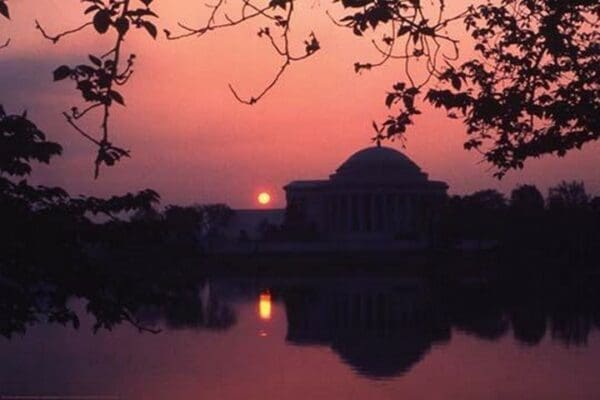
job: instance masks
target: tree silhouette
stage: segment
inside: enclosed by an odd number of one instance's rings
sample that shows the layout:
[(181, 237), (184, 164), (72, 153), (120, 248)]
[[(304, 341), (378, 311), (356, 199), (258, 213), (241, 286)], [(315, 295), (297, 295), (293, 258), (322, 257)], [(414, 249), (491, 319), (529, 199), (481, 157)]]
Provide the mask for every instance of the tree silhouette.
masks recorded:
[[(215, 310), (219, 315), (201, 315), (202, 305), (196, 299), (198, 286), (203, 280), (197, 269), (184, 264), (185, 258), (195, 254), (195, 243), (179, 243), (170, 247), (168, 238), (183, 231), (186, 227), (173, 227), (168, 224), (174, 211), (171, 207), (167, 218), (155, 211), (153, 206), (160, 200), (158, 194), (151, 190), (104, 199), (84, 196), (73, 197), (60, 187), (33, 186), (26, 179), (37, 162), (48, 163), (62, 152), (61, 145), (47, 140), (45, 134), (23, 115), (8, 114), (0, 108), (0, 269), (0, 336), (11, 337), (39, 320), (79, 326), (79, 317), (73, 308), (73, 298), (82, 301), (87, 312), (95, 318), (94, 330), (109, 329), (122, 322), (129, 322), (141, 331), (157, 332), (139, 321), (138, 314), (149, 307), (163, 311), (169, 321), (169, 312), (179, 304), (186, 304), (187, 322), (199, 326), (198, 318), (190, 319), (193, 314), (201, 316), (203, 327), (226, 328), (234, 322), (226, 309)], [(179, 317), (180, 326), (185, 321)], [(188, 224), (187, 229), (197, 228)]]
[(470, 231), (468, 237), (472, 239), (497, 239), (502, 237), (503, 225), (503, 217), (506, 211), (506, 201), (503, 194), (495, 190), (489, 189), (476, 192), (463, 198), (464, 208), (465, 212), (463, 221)]
[(583, 182), (569, 182), (563, 181), (558, 185), (549, 189), (548, 200), (548, 206), (550, 210), (581, 209), (587, 207), (589, 200), (589, 196), (586, 191), (585, 186)]
[(5, 0), (0, 0), (0, 15), (2, 15), (6, 18), (10, 18), (10, 15), (8, 7)]
[[(0, 309), (3, 316), (0, 326), (0, 334), (9, 335), (15, 331), (24, 330), (27, 323), (36, 320), (41, 314), (51, 321), (78, 323), (77, 315), (68, 308), (67, 301), (73, 296), (87, 298), (90, 303), (111, 303), (111, 313), (107, 314), (103, 308), (89, 309), (97, 316), (97, 327), (106, 326), (125, 320), (136, 323), (131, 309), (125, 303), (113, 298), (99, 287), (111, 288), (110, 268), (98, 269), (89, 256), (90, 246), (117, 242), (115, 234), (136, 227), (122, 217), (128, 213), (151, 208), (159, 199), (158, 194), (151, 190), (104, 199), (80, 196), (72, 197), (60, 187), (31, 186), (25, 178), (32, 172), (32, 162), (49, 163), (52, 158), (61, 154), (62, 148), (59, 144), (46, 140), (45, 134), (24, 115), (10, 115), (0, 108), (0, 217), (2, 224), (0, 231)], [(93, 223), (93, 218), (100, 216), (109, 221), (102, 224)], [(145, 230), (138, 230), (137, 234), (129, 237), (138, 237)]]
[(552, 233), (549, 237), (549, 249), (553, 249), (561, 256), (570, 260), (574, 265), (585, 264), (594, 258), (593, 254), (597, 254), (597, 245), (600, 232), (596, 223), (594, 212), (589, 206), (589, 196), (586, 191), (583, 182), (562, 182), (558, 185), (549, 189), (547, 199), (548, 217), (547, 230)]
[[(600, 60), (599, 4), (592, 0), (561, 0), (538, 2), (527, 0), (489, 0), (480, 6), (471, 6), (456, 15), (447, 15), (445, 0), (436, 0), (429, 4), (412, 0), (343, 0), (336, 15), (327, 12), (333, 22), (359, 36), (368, 36), (381, 57), (377, 62), (355, 62), (355, 71), (363, 72), (393, 61), (402, 63), (404, 77), (386, 94), (385, 105), (395, 111), (376, 130), (375, 140), (401, 138), (419, 113), (420, 96), (437, 107), (445, 107), (450, 118), (463, 117), (469, 137), (465, 144), (466, 149), (479, 151), (485, 160), (496, 168), (495, 176), (501, 178), (509, 169), (522, 168), (527, 159), (547, 154), (562, 155), (600, 137), (600, 98), (597, 65)], [(91, 18), (81, 26), (53, 35), (47, 34), (38, 22), (37, 27), (45, 37), (55, 43), (66, 36), (92, 26), (101, 35), (114, 33), (115, 45), (102, 54), (86, 57), (90, 62), (73, 67), (61, 66), (53, 73), (56, 80), (72, 78), (87, 105), (82, 110), (76, 107), (63, 115), (75, 130), (99, 147), (94, 169), (97, 177), (100, 165), (112, 165), (123, 157), (129, 157), (129, 151), (113, 145), (109, 138), (108, 122), (113, 103), (124, 104), (123, 94), (115, 88), (126, 83), (131, 75), (134, 55), (124, 58), (122, 46), (131, 28), (143, 29), (156, 39), (158, 30), (154, 22), (158, 17), (151, 8), (154, 0), (82, 0), (89, 5), (83, 12)], [(231, 92), (240, 102), (252, 105), (266, 95), (294, 62), (305, 60), (321, 48), (316, 34), (312, 33), (304, 40), (302, 53), (294, 54), (288, 33), (297, 20), (295, 8), (296, 0), (242, 1), (229, 4), (222, 0), (213, 3), (208, 20), (194, 28), (180, 23), (178, 34), (165, 29), (166, 38), (173, 40), (203, 36), (212, 31), (236, 27), (252, 20), (261, 24), (258, 34), (269, 42), (282, 61), (272, 79), (255, 95), (243, 96), (230, 85)], [(448, 27), (461, 21), (471, 35), (477, 55), (457, 65), (462, 44), (448, 33)], [(102, 111), (100, 135), (83, 130), (76, 121), (97, 109)], [(9, 13), (6, 1), (0, 2), (0, 14), (8, 18)], [(412, 76), (415, 69), (427, 72), (421, 82)]]
[(522, 252), (525, 251), (537, 250), (541, 247), (544, 247), (545, 213), (545, 201), (543, 196), (535, 185), (518, 185), (511, 193), (508, 220), (509, 229), (506, 231), (504, 241), (510, 248), (517, 249)]
[(453, 89), (431, 89), (426, 98), (437, 106), (462, 114), (471, 137), (465, 144), (465, 148), (480, 150), (487, 161), (497, 167), (496, 176), (500, 177), (509, 169), (522, 168), (526, 159), (546, 154), (564, 155), (573, 148), (581, 148), (584, 144), (600, 137), (600, 89), (597, 65), (600, 60), (598, 17), (600, 6), (597, 2), (586, 0), (563, 0), (538, 2), (521, 0), (502, 0), (471, 8), (465, 20), (466, 26), (476, 43), (475, 48), (480, 57), (465, 62), (456, 69), (451, 67), (439, 79), (452, 83)]
[(594, 196), (590, 201), (590, 207), (600, 218), (600, 196)]
[[(85, 108), (73, 107), (70, 111), (62, 113), (69, 124), (80, 134), (98, 147), (94, 175), (97, 179), (101, 165), (111, 166), (124, 157), (129, 157), (129, 151), (113, 145), (109, 140), (109, 120), (111, 107), (116, 103), (125, 107), (124, 96), (116, 88), (125, 85), (132, 76), (135, 54), (130, 54), (123, 64), (123, 46), (125, 39), (131, 28), (143, 29), (155, 39), (157, 35), (157, 28), (149, 19), (158, 17), (150, 7), (153, 0), (111, 0), (107, 2), (100, 0), (82, 0), (82, 3), (89, 3), (83, 14), (92, 15), (91, 20), (73, 29), (67, 30), (55, 35), (49, 35), (37, 20), (36, 27), (46, 39), (55, 44), (64, 37), (81, 31), (92, 26), (98, 34), (103, 35), (110, 32), (114, 33), (115, 39), (114, 46), (100, 55), (88, 55), (88, 63), (71, 67), (64, 65), (57, 68), (53, 74), (55, 82), (69, 78), (76, 83), (76, 87), (86, 104)], [(76, 122), (97, 109), (101, 110), (101, 131), (99, 136), (85, 130)]]
[(543, 196), (537, 188), (533, 185), (521, 185), (512, 190), (510, 200), (510, 209), (522, 215), (538, 214), (544, 210), (544, 200)]
[[(5, 0), (0, 0), (0, 15), (8, 19), (10, 18), (10, 14), (8, 6)], [(2, 44), (0, 44), (0, 50), (1, 50), (6, 47), (10, 44), (10, 39), (6, 39), (6, 41)]]

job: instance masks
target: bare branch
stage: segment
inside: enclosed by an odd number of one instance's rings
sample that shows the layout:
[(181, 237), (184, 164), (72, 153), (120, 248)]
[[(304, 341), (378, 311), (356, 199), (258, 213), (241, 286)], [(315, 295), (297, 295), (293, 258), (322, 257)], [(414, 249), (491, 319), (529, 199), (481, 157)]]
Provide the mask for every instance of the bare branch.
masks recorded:
[(244, 104), (250, 105), (254, 105), (258, 101), (264, 97), (276, 84), (287, 68), (291, 64), (288, 59), (280, 68), (276, 75), (270, 82), (258, 95), (250, 97), (249, 99), (245, 99), (239, 96), (231, 84), (228, 85), (235, 98), (240, 102)]
[(48, 34), (38, 21), (39, 20), (35, 20), (35, 24), (36, 24), (35, 28), (40, 31), (43, 37), (48, 40), (52, 41), (53, 43), (57, 43), (62, 37), (79, 32), (90, 26), (94, 24), (92, 22), (88, 22), (76, 28), (69, 30), (64, 31), (58, 34), (53, 36)]
[(100, 146), (100, 142), (99, 141), (95, 139), (81, 128), (73, 121), (73, 117), (71, 117), (68, 113), (64, 112), (63, 111), (63, 115), (68, 123), (78, 132), (84, 137), (89, 140), (93, 143), (99, 146)]
[(154, 334), (158, 334), (162, 332), (162, 330), (160, 329), (156, 329), (145, 326), (136, 318), (128, 311), (123, 309), (122, 313), (123, 319), (128, 322), (132, 325), (140, 332), (146, 332)]
[[(258, 36), (267, 38), (270, 44), (277, 54), (283, 59), (277, 72), (265, 87), (259, 93), (248, 98), (239, 95), (238, 91), (230, 83), (228, 86), (234, 97), (240, 102), (244, 104), (252, 105), (261, 99), (274, 87), (291, 63), (306, 59), (319, 50), (320, 46), (315, 34), (311, 33), (305, 42), (305, 52), (297, 56), (290, 53), (289, 33), (294, 7), (294, 0), (286, 0), (276, 5), (271, 2), (267, 7), (259, 7), (247, 0), (243, 0), (239, 18), (233, 18), (223, 11), (225, 0), (220, 0), (213, 6), (208, 6), (212, 9), (206, 24), (199, 28), (192, 28), (181, 23), (177, 25), (186, 32), (174, 36), (166, 29), (165, 34), (169, 40), (176, 40), (194, 36), (201, 36), (210, 31), (235, 26), (256, 18), (262, 18), (268, 21), (273, 27), (266, 27), (259, 30)], [(280, 39), (275, 39), (272, 29), (282, 30)], [(287, 12), (285, 16), (271, 13), (276, 12), (279, 6)], [(226, 22), (217, 22), (219, 15)]]
[(164, 30), (167, 40), (178, 40), (194, 36), (201, 36), (210, 31), (236, 26), (254, 18), (260, 16), (265, 16), (270, 19), (274, 18), (264, 13), (268, 10), (274, 8), (270, 6), (262, 8), (258, 8), (254, 6), (247, 0), (243, 0), (244, 4), (244, 7), (250, 7), (255, 10), (253, 13), (246, 15), (243, 12), (242, 16), (237, 19), (233, 19), (226, 14), (222, 15), (227, 22), (217, 23), (216, 20), (217, 15), (224, 4), (224, 0), (219, 0), (215, 6), (207, 6), (212, 9), (212, 10), (208, 20), (204, 26), (197, 28), (190, 27), (180, 22), (177, 25), (186, 32), (174, 36), (169, 30)]

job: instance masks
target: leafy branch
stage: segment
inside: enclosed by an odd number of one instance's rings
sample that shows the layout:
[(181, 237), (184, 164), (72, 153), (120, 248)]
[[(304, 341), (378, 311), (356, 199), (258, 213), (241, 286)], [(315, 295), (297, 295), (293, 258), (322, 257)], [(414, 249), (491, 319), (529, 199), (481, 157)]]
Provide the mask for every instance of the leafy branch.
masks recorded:
[[(571, 149), (579, 149), (586, 143), (600, 138), (600, 84), (598, 70), (600, 59), (600, 4), (588, 0), (544, 2), (533, 2), (521, 0), (501, 0), (499, 4), (490, 2), (477, 7), (471, 7), (464, 22), (473, 39), (479, 56), (465, 62), (457, 68), (448, 68), (440, 80), (451, 83), (451, 88), (434, 88), (427, 93), (426, 100), (436, 106), (445, 108), (452, 117), (462, 116), (469, 138), (464, 145), (466, 149), (479, 151), (487, 162), (497, 168), (495, 176), (501, 179), (510, 169), (523, 169), (525, 160), (548, 154), (563, 156)], [(461, 88), (461, 83), (467, 84), (467, 89)]]
[[(356, 73), (371, 70), (392, 61), (402, 61), (404, 75), (407, 80), (396, 83), (386, 97), (385, 103), (388, 108), (398, 107), (396, 115), (391, 115), (379, 126), (373, 122), (375, 133), (373, 140), (379, 142), (384, 139), (403, 139), (403, 135), (413, 122), (413, 117), (421, 113), (416, 105), (418, 97), (432, 79), (440, 80), (445, 70), (440, 66), (449, 64), (459, 58), (459, 41), (448, 34), (447, 29), (450, 24), (465, 17), (468, 11), (451, 16), (446, 16), (445, 0), (436, 0), (426, 8), (421, 1), (409, 0), (342, 0), (341, 4), (345, 11), (352, 10), (351, 14), (345, 12), (337, 18), (327, 12), (332, 22), (338, 26), (349, 29), (357, 36), (379, 36), (379, 39), (371, 39), (371, 43), (382, 58), (375, 62), (355, 62), (354, 67)], [(415, 68), (416, 64), (424, 66), (425, 75), (419, 82), (414, 75), (415, 70), (422, 72), (423, 68)]]
[[(357, 36), (379, 37), (371, 42), (381, 58), (373, 62), (356, 62), (354, 68), (357, 73), (374, 69), (394, 60), (403, 63), (404, 80), (395, 84), (385, 98), (385, 105), (395, 111), (379, 126), (375, 124), (376, 140), (401, 138), (420, 111), (417, 106), (421, 98), (437, 107), (446, 109), (450, 118), (463, 118), (469, 137), (463, 147), (482, 153), (483, 159), (497, 168), (496, 176), (501, 177), (510, 169), (523, 168), (525, 160), (547, 154), (563, 155), (599, 138), (600, 93), (597, 66), (600, 61), (600, 4), (591, 0), (558, 0), (550, 2), (535, 2), (528, 0), (490, 0), (451, 17), (446, 16), (446, 0), (433, 0), (425, 4), (419, 0), (340, 0), (344, 12), (340, 17), (329, 16), (337, 25), (349, 29)], [(68, 123), (81, 135), (99, 148), (94, 170), (97, 178), (101, 165), (111, 165), (129, 155), (128, 151), (110, 144), (108, 123), (113, 103), (126, 104), (117, 88), (127, 83), (133, 72), (134, 55), (122, 56), (123, 40), (131, 27), (144, 29), (155, 38), (158, 30), (151, 20), (158, 16), (149, 8), (153, 0), (81, 0), (89, 5), (85, 13), (94, 15), (91, 20), (75, 28), (54, 35), (48, 34), (38, 22), (37, 27), (45, 38), (56, 43), (64, 37), (92, 27), (100, 34), (116, 32), (114, 47), (104, 54), (88, 56), (90, 63), (73, 67), (62, 66), (54, 71), (55, 80), (72, 79), (87, 105), (63, 113)], [(252, 96), (243, 96), (230, 84), (232, 95), (242, 103), (252, 105), (269, 93), (293, 63), (308, 58), (321, 48), (314, 32), (304, 41), (304, 51), (298, 55), (291, 51), (289, 32), (297, 0), (239, 0), (232, 11), (226, 8), (226, 0), (215, 0), (207, 21), (196, 28), (178, 23), (180, 33), (174, 34), (165, 29), (166, 39), (173, 40), (202, 36), (209, 32), (241, 25), (251, 20), (265, 22), (258, 32), (259, 37), (266, 39), (281, 60), (278, 70), (262, 89)], [(449, 25), (460, 20), (475, 42), (476, 56), (458, 66), (459, 42), (448, 33)], [(79, 120), (95, 112), (102, 112), (100, 132), (93, 133), (82, 128)], [(0, 14), (9, 18), (6, 0), (0, 0)], [(425, 77), (415, 74), (417, 64), (424, 67)]]
[[(6, 18), (6, 19), (10, 19), (10, 14), (8, 6), (5, 0), (0, 0), (0, 15)], [(0, 44), (0, 50), (5, 48), (9, 46), (10, 44), (10, 39), (8, 39), (2, 44)]]
[[(355, 63), (356, 72), (373, 69), (393, 59), (402, 60), (407, 82), (398, 82), (386, 96), (385, 103), (388, 108), (396, 107), (396, 112), (376, 128), (375, 140), (401, 138), (420, 111), (415, 104), (423, 93), (425, 101), (447, 110), (449, 118), (463, 118), (469, 138), (464, 145), (465, 149), (479, 151), (484, 160), (497, 169), (494, 175), (500, 179), (509, 170), (523, 168), (525, 160), (547, 154), (565, 155), (570, 149), (579, 149), (586, 143), (600, 138), (600, 88), (597, 65), (600, 61), (600, 4), (588, 0), (541, 2), (522, 0), (489, 0), (480, 6), (473, 6), (455, 16), (444, 17), (445, 0), (436, 1), (437, 17), (433, 17), (419, 0), (341, 0), (342, 6), (347, 9), (357, 9), (356, 13), (342, 17), (337, 21), (330, 15), (336, 24), (351, 29), (355, 35), (361, 36), (368, 31), (375, 33), (385, 30), (381, 42), (371, 41), (383, 58), (375, 63)], [(452, 65), (459, 57), (458, 41), (449, 36), (446, 29), (449, 24), (460, 19), (475, 42), (476, 56), (457, 66)], [(419, 83), (412, 76), (411, 62), (424, 60), (426, 75)]]
[[(404, 71), (412, 87), (421, 87), (433, 76), (441, 72), (438, 68), (440, 58), (446, 61), (457, 60), (459, 51), (458, 40), (450, 37), (446, 30), (449, 24), (464, 17), (466, 12), (450, 17), (445, 17), (445, 0), (437, 0), (431, 8), (425, 8), (420, 1), (410, 0), (342, 0), (342, 6), (346, 9), (357, 10), (354, 14), (342, 16), (338, 21), (328, 12), (329, 17), (338, 26), (348, 28), (357, 36), (362, 36), (369, 31), (376, 32), (385, 31), (379, 40), (372, 39), (371, 42), (376, 50), (383, 56), (379, 62), (356, 62), (354, 66), (356, 72), (373, 69), (384, 64), (389, 60), (398, 59), (404, 61)], [(411, 60), (419, 61), (424, 60), (428, 75), (423, 83), (416, 84), (410, 65)], [(450, 48), (449, 52), (445, 52), (445, 48)]]
[(0, 15), (4, 16), (6, 19), (10, 19), (10, 15), (8, 6), (6, 2), (6, 0), (0, 0)]
[[(125, 99), (117, 87), (125, 85), (132, 76), (135, 57), (132, 53), (124, 60), (122, 44), (131, 28), (143, 29), (156, 40), (157, 28), (149, 19), (159, 17), (150, 7), (153, 0), (81, 0), (89, 5), (84, 14), (93, 16), (91, 20), (75, 28), (63, 31), (55, 35), (48, 34), (37, 20), (36, 27), (47, 40), (56, 43), (65, 37), (82, 31), (89, 27), (93, 27), (97, 33), (102, 35), (111, 32), (115, 34), (114, 46), (101, 55), (88, 55), (88, 63), (72, 67), (65, 65), (59, 67), (53, 72), (54, 81), (60, 81), (68, 78), (76, 83), (76, 88), (80, 93), (86, 105), (83, 109), (72, 107), (70, 111), (62, 113), (66, 120), (78, 133), (98, 147), (94, 175), (98, 179), (100, 167), (104, 165), (111, 166), (124, 157), (130, 157), (129, 151), (113, 145), (109, 139), (109, 120), (114, 102), (125, 107)], [(78, 121), (94, 111), (101, 111), (100, 132), (95, 134), (84, 129)], [(134, 3), (142, 3), (135, 8)]]

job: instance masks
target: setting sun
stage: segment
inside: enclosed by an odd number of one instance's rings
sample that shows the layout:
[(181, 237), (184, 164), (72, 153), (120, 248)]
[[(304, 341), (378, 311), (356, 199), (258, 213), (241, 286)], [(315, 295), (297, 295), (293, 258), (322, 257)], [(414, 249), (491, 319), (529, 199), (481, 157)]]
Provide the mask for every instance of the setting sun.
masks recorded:
[(257, 198), (258, 202), (262, 205), (266, 205), (270, 203), (271, 199), (271, 197), (269, 193), (265, 192), (261, 192), (258, 196)]

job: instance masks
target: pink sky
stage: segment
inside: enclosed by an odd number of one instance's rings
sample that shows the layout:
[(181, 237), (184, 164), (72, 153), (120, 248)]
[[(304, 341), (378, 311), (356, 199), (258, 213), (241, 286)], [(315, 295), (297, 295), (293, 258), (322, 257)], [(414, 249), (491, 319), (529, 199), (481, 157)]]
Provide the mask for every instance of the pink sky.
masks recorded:
[[(74, 193), (108, 195), (150, 187), (160, 191), (164, 203), (198, 203), (223, 202), (239, 208), (256, 207), (256, 194), (262, 190), (270, 191), (274, 206), (284, 206), (282, 186), (291, 180), (325, 178), (352, 153), (370, 144), (372, 120), (382, 121), (388, 114), (384, 102), (385, 94), (394, 82), (403, 78), (402, 65), (392, 62), (379, 69), (357, 75), (353, 69), (354, 62), (379, 60), (369, 42), (333, 25), (324, 10), (336, 10), (339, 5), (316, 0), (311, 8), (299, 8), (291, 34), (300, 48), (307, 34), (314, 30), (323, 49), (306, 61), (293, 65), (273, 90), (257, 105), (250, 107), (236, 102), (226, 86), (231, 83), (243, 94), (251, 95), (259, 91), (277, 70), (279, 61), (265, 40), (258, 38), (256, 24), (171, 43), (160, 36), (156, 42), (140, 31), (131, 34), (124, 50), (138, 54), (138, 62), (133, 80), (122, 90), (128, 106), (114, 113), (112, 127), (113, 142), (131, 150), (133, 157), (109, 169), (103, 169), (99, 181), (93, 179), (94, 149), (66, 125), (59, 113), (78, 103), (72, 82), (52, 83), (51, 72), (57, 65), (77, 63), (86, 59), (88, 53), (100, 54), (109, 48), (109, 43), (91, 32), (68, 38), (56, 45), (43, 40), (33, 27), (36, 17), (52, 32), (74, 26), (82, 21), (79, 1), (51, 0), (46, 1), (24, 0), (11, 3), (13, 21), (0, 24), (0, 40), (11, 36), (13, 44), (0, 54), (0, 87), (3, 91), (2, 102), (9, 111), (29, 110), (29, 115), (51, 138), (64, 144), (64, 156), (49, 167), (42, 167), (33, 179), (41, 183), (62, 185)], [(480, 163), (480, 154), (463, 151), (465, 129), (460, 122), (447, 119), (444, 113), (427, 108), (408, 133), (405, 153), (429, 173), (431, 178), (448, 182), (451, 193), (466, 193), (485, 188), (495, 188), (507, 192), (518, 183), (535, 183), (543, 191), (562, 180), (585, 180), (589, 192), (600, 195), (600, 143), (593, 143), (561, 159), (549, 157), (529, 162), (524, 170), (511, 172), (502, 182), (494, 179), (488, 165)], [(202, 2), (186, 0), (174, 2), (155, 1), (160, 27), (174, 30), (177, 20), (192, 24), (206, 19), (206, 9)], [(451, 2), (457, 10), (472, 2)], [(401, 150), (400, 143), (387, 144)]]

